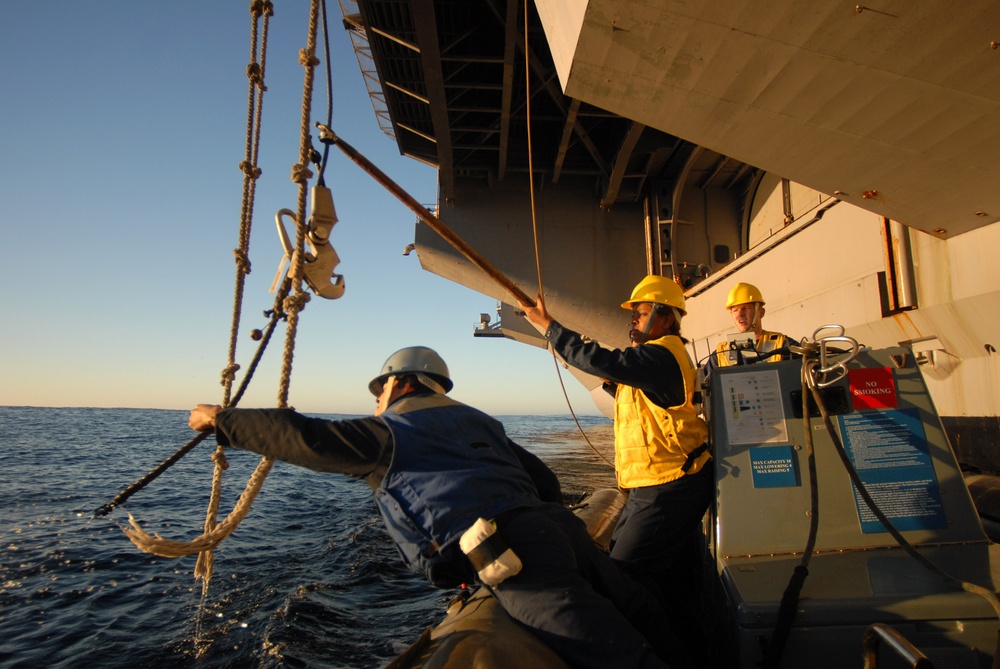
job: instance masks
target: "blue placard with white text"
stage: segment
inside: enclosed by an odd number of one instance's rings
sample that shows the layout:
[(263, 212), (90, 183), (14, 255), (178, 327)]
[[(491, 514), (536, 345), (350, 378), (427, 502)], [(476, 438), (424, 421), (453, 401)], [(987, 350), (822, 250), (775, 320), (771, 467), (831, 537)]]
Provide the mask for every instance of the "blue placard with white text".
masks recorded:
[[(915, 409), (860, 412), (838, 416), (845, 449), (866, 488), (878, 506), (898, 530), (944, 529), (948, 526), (939, 492), (938, 484), (925, 436), (924, 427)], [(855, 496), (862, 532), (867, 534), (887, 531), (855, 489)]]
[(757, 488), (796, 487), (800, 485), (800, 480), (797, 462), (792, 445), (768, 446), (750, 448), (750, 455), (753, 486)]

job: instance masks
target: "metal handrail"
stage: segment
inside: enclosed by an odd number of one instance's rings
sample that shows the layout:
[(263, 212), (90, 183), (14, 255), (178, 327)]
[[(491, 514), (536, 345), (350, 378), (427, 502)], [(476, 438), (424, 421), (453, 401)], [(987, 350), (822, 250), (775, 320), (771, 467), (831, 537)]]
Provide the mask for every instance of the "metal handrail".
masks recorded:
[(878, 651), (880, 644), (884, 642), (902, 659), (911, 667), (915, 669), (933, 669), (934, 665), (928, 658), (893, 628), (883, 624), (876, 623), (869, 626), (864, 634), (862, 646), (863, 664), (864, 669), (878, 669)]

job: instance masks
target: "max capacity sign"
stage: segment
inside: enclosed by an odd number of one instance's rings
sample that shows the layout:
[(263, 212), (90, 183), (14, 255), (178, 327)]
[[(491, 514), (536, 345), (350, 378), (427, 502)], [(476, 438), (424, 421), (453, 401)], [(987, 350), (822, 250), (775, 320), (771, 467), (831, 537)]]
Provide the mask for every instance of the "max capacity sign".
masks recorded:
[(886, 366), (882, 368), (875, 368), (853, 369), (849, 370), (849, 383), (854, 409), (884, 409), (897, 407), (897, 395), (892, 370)]

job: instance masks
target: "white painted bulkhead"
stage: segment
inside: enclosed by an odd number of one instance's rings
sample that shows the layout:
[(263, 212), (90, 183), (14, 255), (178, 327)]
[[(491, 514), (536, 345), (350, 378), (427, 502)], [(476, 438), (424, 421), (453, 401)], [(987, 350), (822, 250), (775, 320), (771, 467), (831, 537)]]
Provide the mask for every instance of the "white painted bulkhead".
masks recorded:
[[(882, 217), (794, 183), (789, 190), (795, 221), (784, 225), (784, 200), (779, 179), (764, 179), (772, 187), (757, 194), (748, 223), (751, 248), (735, 261), (688, 291), (688, 314), (682, 331), (692, 340), (691, 353), (701, 360), (735, 329), (724, 306), (728, 290), (738, 281), (758, 285), (767, 303), (763, 327), (798, 338), (812, 338), (815, 329), (827, 324), (843, 324), (848, 334), (872, 349), (900, 345), (911, 346), (918, 358), (939, 413), (943, 416), (997, 416), (1000, 409), (1000, 370), (996, 350), (1000, 341), (1000, 265), (995, 256), (1000, 244), (1000, 225), (990, 225), (944, 241), (909, 228), (916, 301), (915, 308), (884, 316), (880, 275), (887, 271)], [(818, 220), (816, 213), (828, 207)]]
[[(1000, 244), (1000, 224), (989, 225), (943, 241), (914, 229), (901, 228), (910, 240), (915, 308), (888, 313), (885, 306), (886, 247), (883, 217), (795, 183), (764, 175), (739, 221), (736, 203), (727, 191), (691, 187), (699, 174), (693, 169), (669, 197), (677, 215), (672, 229), (675, 266), (686, 256), (703, 269), (687, 291), (688, 313), (681, 332), (691, 340), (692, 357), (701, 362), (735, 328), (724, 306), (728, 291), (738, 281), (758, 285), (767, 301), (764, 327), (801, 339), (827, 323), (845, 326), (847, 334), (872, 348), (906, 345), (918, 356), (938, 411), (943, 417), (996, 419), (1000, 412), (1000, 369), (995, 349), (1000, 348), (1000, 264), (992, 257)], [(543, 277), (548, 307), (564, 324), (609, 347), (626, 346), (627, 318), (618, 305), (647, 270), (655, 249), (647, 249), (641, 204), (603, 209), (594, 207), (588, 184), (567, 179), (558, 184), (545, 184), (536, 195)], [(509, 175), (501, 184), (458, 178), (455, 203), (439, 210), (440, 218), (531, 296), (537, 289), (530, 205), (524, 176)], [(426, 226), (418, 223), (415, 237), (422, 267), (505, 303), (504, 334), (521, 342), (545, 345), (536, 332), (513, 312), (513, 299)], [(712, 264), (704, 257), (718, 243), (733, 246), (734, 260)], [(576, 375), (598, 401), (603, 399), (597, 378)]]

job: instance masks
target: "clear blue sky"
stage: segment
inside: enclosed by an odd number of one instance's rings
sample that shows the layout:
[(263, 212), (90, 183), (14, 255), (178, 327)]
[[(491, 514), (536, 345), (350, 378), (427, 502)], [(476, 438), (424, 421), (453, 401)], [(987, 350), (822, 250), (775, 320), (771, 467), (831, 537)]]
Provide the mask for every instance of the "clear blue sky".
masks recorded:
[[(238, 165), (244, 154), (250, 24), (247, 0), (183, 0), (169, 3), (120, 0), (91, 3), (41, 0), (4, 3), (0, 34), (0, 280), (5, 327), (0, 332), (0, 405), (182, 408), (222, 399), (219, 373), (225, 364), (231, 315), (242, 180)], [(438, 349), (453, 370), (455, 397), (493, 413), (568, 413), (549, 352), (503, 340), (471, 337), (479, 312), (494, 312), (495, 301), (421, 270), (416, 255), (401, 255), (413, 237), (414, 215), (335, 148), (327, 175), (340, 221), (331, 235), (347, 282), (347, 295), (333, 302), (315, 297), (302, 312), (289, 403), (303, 411), (367, 413), (375, 406), (365, 387), (391, 351), (418, 343)], [(296, 187), (288, 177), (297, 157), (303, 69), (296, 60), (306, 41), (308, 1), (277, 0), (270, 34), (256, 210), (250, 250), (253, 270), (248, 279), (238, 361), (246, 367), (255, 345), (245, 333), (265, 323), (262, 313), (274, 301), (268, 290), (282, 254), (273, 223), (276, 210), (295, 207)], [(334, 129), (421, 202), (435, 202), (435, 170), (399, 155), (396, 145), (378, 126), (337, 2), (329, 0)], [(275, 406), (283, 338), (275, 338), (242, 406)], [(597, 413), (587, 393), (564, 371), (575, 411)], [(326, 117), (325, 83), (318, 68), (312, 120)]]

